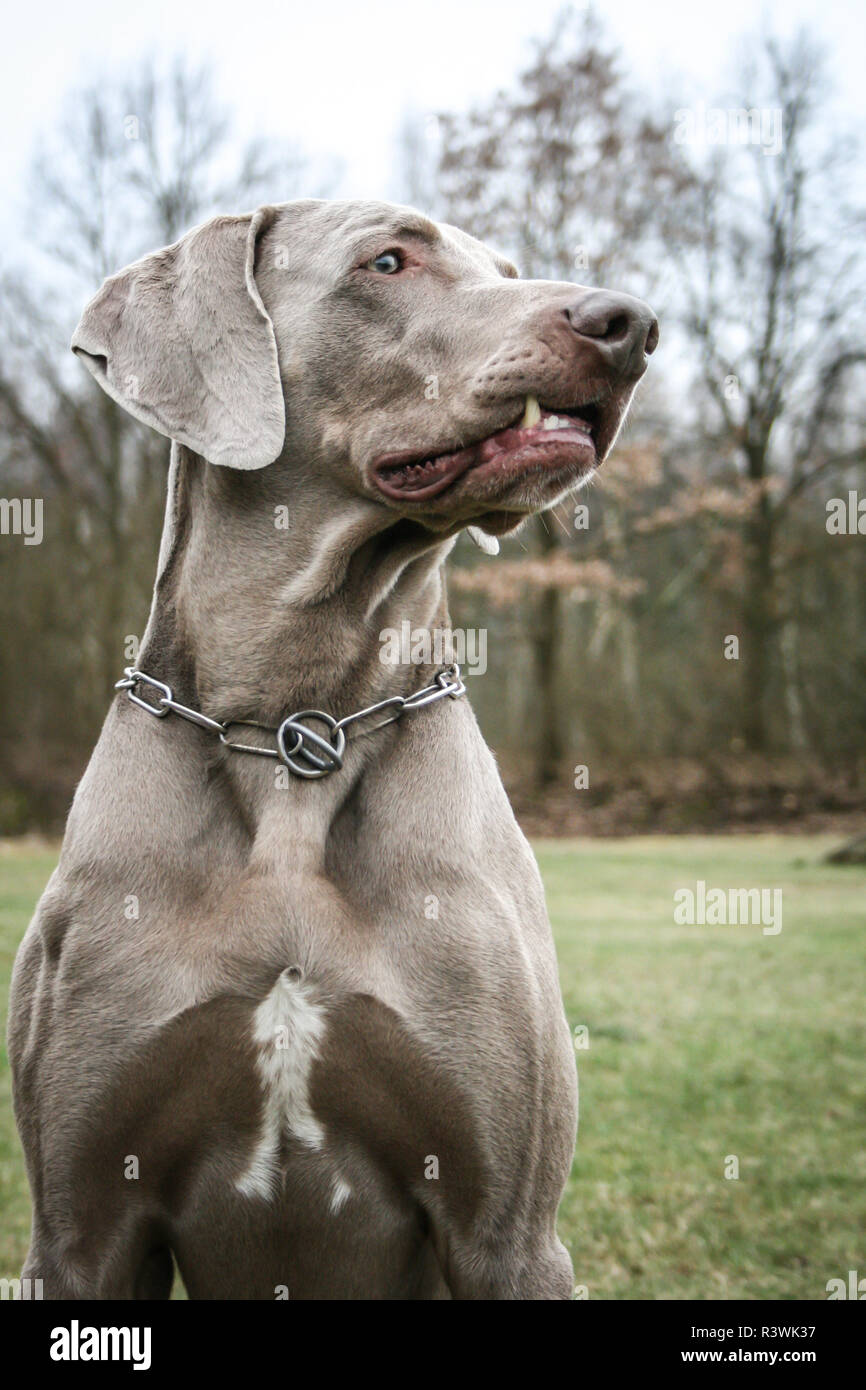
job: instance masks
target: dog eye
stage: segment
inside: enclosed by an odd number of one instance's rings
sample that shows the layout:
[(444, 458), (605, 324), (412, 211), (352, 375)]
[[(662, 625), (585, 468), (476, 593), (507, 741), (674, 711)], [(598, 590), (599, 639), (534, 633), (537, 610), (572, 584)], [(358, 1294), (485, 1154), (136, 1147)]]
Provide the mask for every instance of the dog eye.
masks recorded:
[(395, 274), (403, 268), (403, 254), (398, 250), (387, 250), (365, 264), (365, 268), (387, 275)]

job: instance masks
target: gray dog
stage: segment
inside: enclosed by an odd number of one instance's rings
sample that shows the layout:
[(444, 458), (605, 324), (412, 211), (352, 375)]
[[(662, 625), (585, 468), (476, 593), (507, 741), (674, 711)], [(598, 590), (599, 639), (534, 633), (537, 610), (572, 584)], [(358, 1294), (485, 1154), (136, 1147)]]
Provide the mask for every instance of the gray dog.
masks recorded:
[(570, 1298), (573, 1274), (554, 1225), (576, 1138), (576, 1075), (540, 878), (452, 665), (382, 661), (382, 629), (449, 630), (442, 563), (466, 526), (485, 547), (586, 480), (609, 451), (658, 334), (651, 310), (638, 300), (560, 282), (521, 282), (511, 264), (462, 232), (391, 204), (303, 200), (213, 220), (109, 279), (84, 311), (72, 348), (112, 398), (173, 441), (167, 513), (151, 613), (135, 668), (127, 670), (70, 813), (61, 858), (17, 955), (9, 1020), (15, 1101), (33, 1197), (32, 1239), (24, 1272), (51, 1298), (167, 1298), (176, 1261), (191, 1298)]

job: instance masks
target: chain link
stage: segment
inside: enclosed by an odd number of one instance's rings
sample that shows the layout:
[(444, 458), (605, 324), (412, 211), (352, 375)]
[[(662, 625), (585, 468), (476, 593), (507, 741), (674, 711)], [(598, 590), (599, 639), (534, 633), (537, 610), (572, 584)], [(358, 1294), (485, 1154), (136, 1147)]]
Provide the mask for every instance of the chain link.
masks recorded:
[[(222, 743), (232, 751), (278, 759), (296, 775), (308, 779), (320, 778), (342, 768), (348, 728), (387, 710), (393, 711), (371, 727), (358, 733), (356, 737), (365, 737), (411, 713), (445, 697), (459, 698), (467, 691), (456, 662), (437, 673), (433, 683), (406, 697), (392, 696), (337, 720), (321, 710), (305, 709), (284, 719), (276, 729), (251, 720), (215, 720), (175, 700), (170, 686), (134, 667), (125, 668), (123, 677), (114, 688), (126, 691), (131, 701), (158, 719), (173, 713), (217, 735)], [(273, 749), (229, 741), (228, 730), (233, 727), (258, 728), (274, 736), (277, 747)], [(139, 685), (162, 693), (154, 700), (135, 693)], [(323, 735), (308, 727), (309, 721), (323, 725), (327, 732)]]

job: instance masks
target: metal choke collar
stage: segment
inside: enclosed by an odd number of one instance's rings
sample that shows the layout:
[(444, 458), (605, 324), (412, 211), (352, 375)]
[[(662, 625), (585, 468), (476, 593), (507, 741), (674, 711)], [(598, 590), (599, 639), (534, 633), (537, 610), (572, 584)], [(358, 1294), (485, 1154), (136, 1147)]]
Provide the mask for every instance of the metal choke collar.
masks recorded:
[[(309, 779), (321, 778), (341, 768), (347, 740), (346, 728), (385, 711), (392, 713), (357, 736), (366, 736), (414, 711), (446, 697), (460, 698), (466, 689), (456, 662), (440, 670), (431, 684), (407, 697), (393, 696), (337, 720), (326, 712), (313, 709), (302, 710), (286, 717), (276, 729), (251, 720), (229, 720), (221, 722), (192, 709), (175, 700), (170, 686), (134, 667), (127, 667), (114, 688), (126, 691), (130, 700), (153, 716), (161, 718), (174, 713), (216, 735), (232, 751), (279, 759), (294, 775)], [(259, 728), (275, 736), (276, 748), (265, 748), (229, 741), (228, 729), (241, 726)], [(154, 703), (136, 692), (139, 685), (161, 692)], [(308, 727), (310, 721), (324, 727), (324, 734)]]

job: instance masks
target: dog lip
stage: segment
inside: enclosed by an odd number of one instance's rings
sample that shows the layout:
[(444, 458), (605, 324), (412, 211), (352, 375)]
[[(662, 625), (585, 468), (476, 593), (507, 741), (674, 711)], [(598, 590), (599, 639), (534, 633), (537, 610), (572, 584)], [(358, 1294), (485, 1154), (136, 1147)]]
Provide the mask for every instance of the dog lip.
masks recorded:
[[(513, 457), (529, 450), (535, 452), (547, 445), (567, 443), (591, 447), (597, 463), (599, 456), (598, 446), (605, 422), (599, 399), (595, 398), (581, 403), (555, 407), (541, 404), (542, 418), (532, 427), (520, 429), (519, 424), (524, 412), (523, 406), (509, 424), (465, 446), (430, 454), (407, 450), (383, 455), (374, 460), (371, 473), (378, 489), (389, 498), (402, 501), (422, 501), (436, 496), (456, 483), (464, 474), (484, 464)], [(425, 483), (424, 471), (438, 467), (439, 471)], [(399, 481), (392, 476), (410, 469), (418, 470), (414, 479), (405, 471)], [(514, 434), (513, 442), (505, 437)]]
[[(375, 461), (373, 467), (373, 477), (379, 489), (386, 495), (396, 499), (422, 500), (436, 495), (454, 482), (472, 466), (473, 454), (482, 442), (452, 451), (445, 450), (438, 454), (420, 456), (415, 450), (383, 455)], [(387, 474), (396, 473), (402, 468), (419, 467), (442, 461), (445, 470), (427, 484), (413, 487), (408, 479), (400, 486), (389, 481)]]

